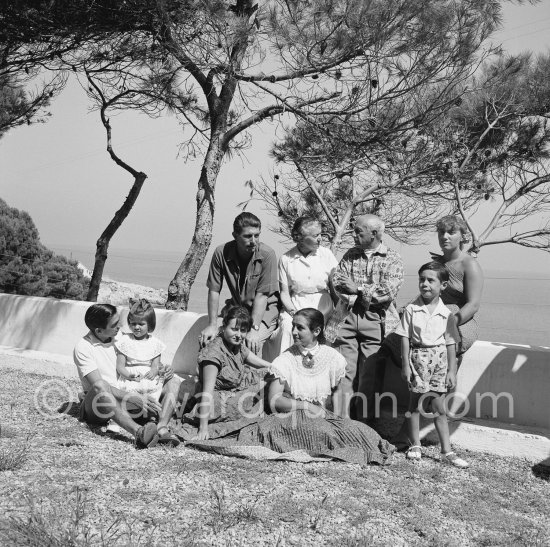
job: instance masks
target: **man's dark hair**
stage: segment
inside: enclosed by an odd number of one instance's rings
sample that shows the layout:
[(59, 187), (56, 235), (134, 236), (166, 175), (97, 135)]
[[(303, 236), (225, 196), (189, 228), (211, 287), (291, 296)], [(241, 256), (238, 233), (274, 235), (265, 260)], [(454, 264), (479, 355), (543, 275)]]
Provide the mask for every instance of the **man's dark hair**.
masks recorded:
[(246, 227), (250, 227), (257, 228), (261, 229), (261, 222), (259, 218), (253, 214), (248, 212), (243, 212), (237, 216), (234, 220), (233, 225), (233, 234), (239, 235)]
[(93, 332), (98, 328), (105, 329), (110, 320), (117, 312), (117, 308), (110, 304), (94, 304), (87, 309), (84, 318), (86, 326)]
[(435, 261), (431, 261), (421, 266), (418, 272), (418, 275), (427, 270), (434, 271), (436, 274), (440, 282), (448, 282), (449, 278), (449, 274), (447, 270), (444, 265), (439, 262)]

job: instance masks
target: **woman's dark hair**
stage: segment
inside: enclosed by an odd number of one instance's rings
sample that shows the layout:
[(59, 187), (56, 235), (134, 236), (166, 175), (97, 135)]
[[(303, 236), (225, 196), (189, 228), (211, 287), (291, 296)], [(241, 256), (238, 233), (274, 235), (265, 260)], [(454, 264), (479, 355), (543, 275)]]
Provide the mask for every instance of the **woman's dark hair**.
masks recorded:
[(291, 232), (291, 237), (295, 242), (302, 234), (302, 229), (311, 224), (316, 224), (321, 225), (321, 222), (317, 219), (313, 217), (306, 216), (302, 216), (297, 218), (293, 225)]
[(318, 310), (313, 308), (303, 308), (295, 313), (293, 317), (301, 316), (305, 318), (307, 322), (309, 329), (312, 331), (319, 327), (320, 333), (317, 338), (320, 343), (325, 344), (326, 342), (324, 331), (324, 317), (322, 313)]
[(252, 324), (252, 319), (249, 312), (245, 307), (239, 306), (233, 306), (228, 309), (223, 318), (223, 327), (227, 326), (231, 320), (236, 319), (236, 328), (239, 329), (244, 328), (247, 332), (250, 331)]
[(149, 333), (155, 330), (156, 324), (156, 315), (153, 307), (148, 300), (144, 299), (135, 300), (131, 298), (129, 302), (130, 306), (127, 320), (129, 324), (132, 320), (141, 319), (145, 320), (148, 326)]
[(427, 270), (434, 271), (436, 274), (440, 282), (448, 282), (449, 278), (449, 274), (447, 270), (444, 265), (439, 262), (435, 261), (431, 261), (421, 266), (418, 272), (418, 275)]
[(93, 332), (98, 328), (105, 329), (111, 319), (117, 312), (117, 308), (110, 304), (94, 304), (86, 310), (84, 319), (87, 327)]
[(248, 212), (243, 212), (238, 215), (234, 220), (233, 225), (233, 233), (237, 235), (241, 234), (245, 227), (250, 227), (257, 228), (261, 229), (261, 222), (259, 218), (253, 214)]

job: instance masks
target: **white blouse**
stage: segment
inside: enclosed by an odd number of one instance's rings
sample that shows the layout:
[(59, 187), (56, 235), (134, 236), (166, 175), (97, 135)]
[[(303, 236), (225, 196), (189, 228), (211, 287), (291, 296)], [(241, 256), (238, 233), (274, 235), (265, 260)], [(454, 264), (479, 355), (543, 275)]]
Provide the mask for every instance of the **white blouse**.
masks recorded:
[[(271, 374), (285, 384), (285, 390), (295, 399), (324, 404), (334, 389), (345, 375), (346, 365), (345, 358), (336, 350), (326, 345), (318, 345), (313, 349), (302, 351), (295, 345), (285, 351), (271, 363)], [(311, 358), (306, 357), (309, 351)]]
[(336, 267), (338, 263), (332, 252), (327, 247), (319, 247), (316, 251), (305, 256), (301, 254), (296, 246), (280, 257), (278, 269), (279, 283), (287, 287), (292, 303), (296, 310), (311, 307), (320, 310), (326, 317), (332, 310), (332, 302), (328, 289), (329, 276)]

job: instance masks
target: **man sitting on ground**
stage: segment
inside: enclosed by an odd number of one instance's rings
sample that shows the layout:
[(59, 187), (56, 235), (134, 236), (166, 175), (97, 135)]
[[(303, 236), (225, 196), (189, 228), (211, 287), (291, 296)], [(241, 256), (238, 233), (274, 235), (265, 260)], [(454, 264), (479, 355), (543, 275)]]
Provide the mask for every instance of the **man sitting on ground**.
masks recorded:
[[(85, 395), (81, 405), (80, 419), (92, 426), (103, 426), (112, 420), (134, 436), (136, 448), (148, 448), (160, 443), (176, 446), (180, 441), (168, 431), (167, 425), (173, 413), (178, 396), (180, 382), (173, 374), (171, 368), (167, 367), (160, 404), (150, 395), (124, 391), (115, 387), (117, 383), (116, 368), (116, 356), (114, 342), (119, 330), (120, 317), (115, 306), (108, 304), (95, 304), (86, 310), (85, 322), (90, 331), (76, 344), (73, 356)], [(142, 426), (134, 419), (153, 417), (158, 416), (158, 425), (149, 421)]]

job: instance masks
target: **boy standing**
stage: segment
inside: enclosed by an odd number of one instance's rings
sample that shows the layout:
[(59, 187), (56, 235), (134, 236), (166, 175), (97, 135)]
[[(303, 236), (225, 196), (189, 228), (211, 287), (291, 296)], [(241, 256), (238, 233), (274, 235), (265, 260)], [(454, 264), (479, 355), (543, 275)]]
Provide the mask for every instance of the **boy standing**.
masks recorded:
[(451, 450), (445, 400), (445, 393), (456, 386), (456, 345), (460, 339), (454, 316), (440, 298), (440, 293), (447, 285), (449, 277), (447, 271), (443, 265), (435, 261), (422, 265), (419, 271), (419, 284), (420, 296), (406, 308), (396, 332), (401, 338), (402, 360), (402, 377), (408, 384), (410, 393), (409, 410), (407, 417), (408, 435), (413, 444), (407, 451), (407, 459), (420, 460), (421, 454), (419, 427), (420, 412), (425, 402), (435, 414), (434, 423), (440, 440), (442, 460), (460, 468), (468, 467), (468, 463)]

